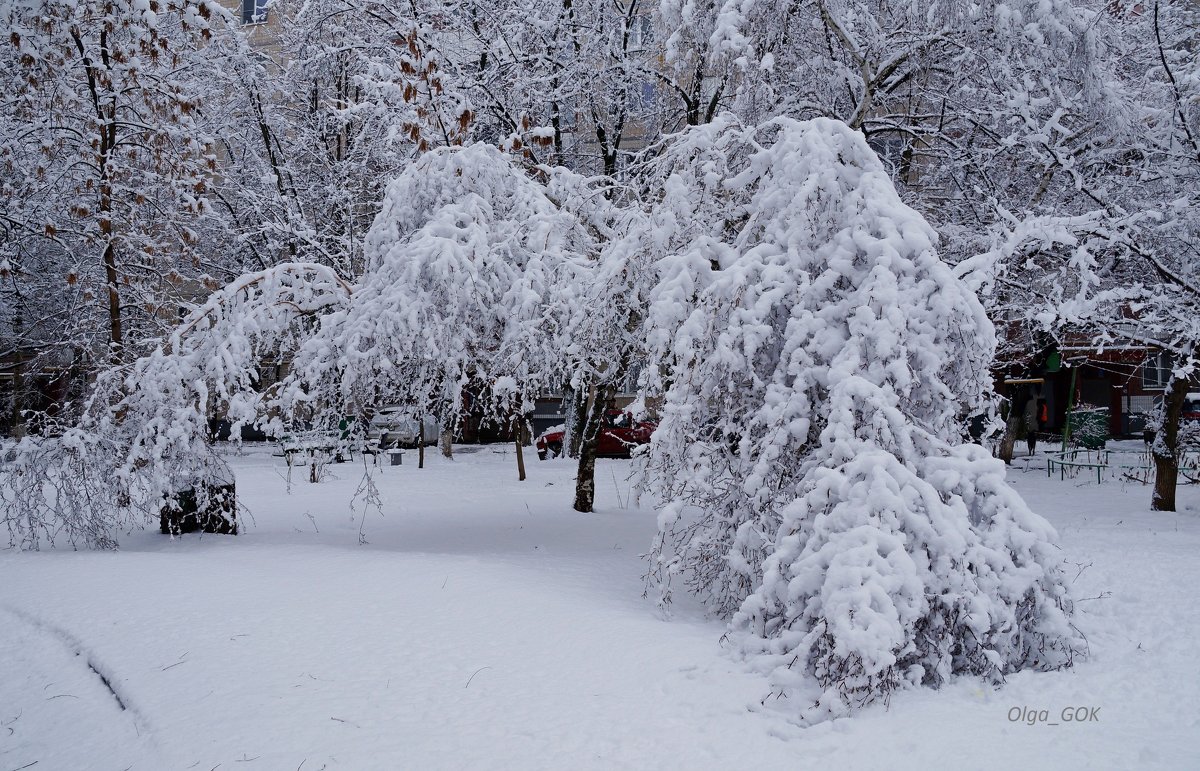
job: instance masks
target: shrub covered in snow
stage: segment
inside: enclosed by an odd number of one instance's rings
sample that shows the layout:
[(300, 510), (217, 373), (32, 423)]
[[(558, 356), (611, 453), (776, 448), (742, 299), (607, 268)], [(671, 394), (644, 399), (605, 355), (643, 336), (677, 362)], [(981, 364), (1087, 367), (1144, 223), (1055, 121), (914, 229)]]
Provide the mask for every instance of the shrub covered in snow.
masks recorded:
[(668, 243), (648, 321), (654, 360), (648, 386), (666, 399), (643, 481), (664, 502), (649, 575), (665, 601), (681, 580), (731, 622), (741, 649), (766, 661), (784, 694), (813, 676), (822, 689), (813, 718), (882, 698), (905, 683), (936, 685), (961, 672), (997, 679), (1022, 667), (1055, 668), (1069, 664), (1077, 645), (1052, 529), (1005, 484), (1003, 464), (962, 441), (964, 418), (987, 410), (994, 333), (977, 299), (936, 256), (936, 235), (919, 215), (901, 203), (883, 167), (858, 133), (835, 121), (776, 119), (752, 128), (725, 117), (681, 136), (659, 161), (666, 195), (652, 218)]

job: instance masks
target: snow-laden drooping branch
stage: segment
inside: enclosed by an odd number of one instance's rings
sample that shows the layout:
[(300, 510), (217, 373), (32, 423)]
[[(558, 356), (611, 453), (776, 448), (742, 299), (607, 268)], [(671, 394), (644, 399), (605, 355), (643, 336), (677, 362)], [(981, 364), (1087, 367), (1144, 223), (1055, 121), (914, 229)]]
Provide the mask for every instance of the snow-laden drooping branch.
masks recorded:
[(27, 437), (10, 449), (13, 460), (0, 469), (0, 516), (7, 525), (11, 543), (34, 549), (44, 542), (97, 547), (115, 546), (114, 531), (141, 524), (156, 515), (166, 500), (184, 490), (196, 488), (200, 505), (205, 505), (206, 483), (227, 481), (228, 471), (209, 443), (209, 420), (224, 415), (236, 426), (270, 420), (278, 434), (292, 405), (281, 400), (281, 389), (259, 387), (261, 366), (286, 359), (306, 337), (313, 318), (348, 302), (352, 289), (329, 268), (313, 264), (286, 264), (239, 278), (192, 312), (160, 347), (126, 367), (113, 368), (100, 375), (79, 424), (66, 429), (62, 436)]
[[(306, 340), (314, 320), (348, 303), (354, 289), (331, 269), (319, 264), (286, 263), (273, 268), (244, 275), (211, 295), (204, 304), (192, 312), (157, 351), (137, 361), (118, 387), (104, 379), (94, 398), (100, 428), (109, 428), (108, 421), (126, 422), (131, 414), (137, 415), (140, 428), (137, 445), (156, 448), (154, 456), (164, 452), (170, 443), (185, 435), (195, 438), (213, 414), (225, 415), (236, 426), (256, 422), (273, 412), (277, 430), (281, 406), (278, 389), (261, 389), (259, 383), (263, 365), (283, 363)], [(102, 405), (106, 387), (123, 394), (115, 418), (109, 405)], [(155, 458), (131, 457), (130, 467)]]
[(978, 447), (961, 445), (966, 417), (988, 408), (994, 333), (978, 299), (936, 255), (937, 236), (920, 215), (901, 203), (882, 164), (860, 136), (838, 121), (776, 119), (751, 128), (726, 117), (681, 136), (661, 161), (666, 196), (652, 217), (669, 234), (648, 321), (652, 346), (651, 387), (661, 375), (662, 419), (645, 472), (648, 488), (664, 502), (649, 577), (665, 600), (680, 581), (732, 622), (740, 648), (763, 662), (782, 693), (819, 684), (814, 719), (878, 699), (905, 684), (938, 686), (956, 673), (979, 674), (997, 680), (1022, 667), (1053, 668), (1069, 664), (1075, 647), (1052, 529), (1005, 484), (1003, 464)]

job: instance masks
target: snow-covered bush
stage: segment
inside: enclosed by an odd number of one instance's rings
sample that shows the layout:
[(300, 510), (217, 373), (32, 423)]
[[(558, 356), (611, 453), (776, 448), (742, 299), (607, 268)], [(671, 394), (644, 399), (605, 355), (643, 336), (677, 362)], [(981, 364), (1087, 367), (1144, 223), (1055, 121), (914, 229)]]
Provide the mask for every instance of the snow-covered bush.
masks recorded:
[(740, 648), (770, 665), (775, 685), (785, 694), (813, 677), (823, 690), (812, 718), (880, 699), (904, 683), (938, 685), (957, 672), (996, 678), (1025, 667), (1054, 668), (1069, 664), (1076, 647), (1052, 529), (1005, 485), (1003, 465), (978, 447), (961, 445), (965, 417), (987, 410), (994, 333), (977, 299), (935, 254), (936, 234), (917, 213), (901, 203), (884, 169), (861, 135), (837, 121), (776, 119), (749, 129), (728, 116), (680, 136), (659, 162), (666, 195), (651, 218), (666, 246), (647, 326), (654, 357), (647, 385), (666, 399), (642, 481), (663, 503), (649, 577), (667, 601), (675, 581), (683, 581), (717, 613), (729, 617)]

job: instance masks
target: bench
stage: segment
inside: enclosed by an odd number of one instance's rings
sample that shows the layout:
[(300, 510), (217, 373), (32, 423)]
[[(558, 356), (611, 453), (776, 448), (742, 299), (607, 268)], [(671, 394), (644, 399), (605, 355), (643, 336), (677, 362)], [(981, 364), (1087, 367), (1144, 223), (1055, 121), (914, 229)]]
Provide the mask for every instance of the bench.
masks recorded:
[[(1111, 468), (1125, 471), (1127, 478), (1134, 478), (1145, 483), (1154, 467), (1148, 452), (1104, 449), (1073, 449), (1047, 455), (1047, 477), (1051, 476), (1054, 468), (1059, 467), (1060, 479), (1064, 480), (1068, 470), (1086, 469), (1095, 470), (1098, 484), (1102, 482), (1104, 470)], [(1179, 466), (1180, 472), (1186, 475), (1200, 468), (1200, 459), (1195, 452), (1185, 451), (1180, 453)], [(1139, 462), (1131, 464), (1113, 463), (1114, 457), (1135, 456)], [(1147, 475), (1145, 480), (1133, 476), (1134, 471)], [(1086, 460), (1079, 460), (1079, 454), (1084, 454)]]

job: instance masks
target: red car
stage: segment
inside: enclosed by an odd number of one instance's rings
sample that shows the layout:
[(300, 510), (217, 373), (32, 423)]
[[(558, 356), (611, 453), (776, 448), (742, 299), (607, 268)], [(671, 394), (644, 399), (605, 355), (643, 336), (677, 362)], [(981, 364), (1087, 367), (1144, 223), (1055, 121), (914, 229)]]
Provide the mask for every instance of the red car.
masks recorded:
[[(634, 421), (632, 414), (616, 410), (609, 410), (603, 416), (597, 452), (598, 456), (629, 458), (634, 447), (649, 443), (652, 434), (656, 427), (655, 423), (643, 421)], [(564, 430), (559, 426), (544, 433), (537, 438), (536, 445), (539, 458), (543, 460), (562, 455), (563, 451)]]
[(1181, 422), (1195, 422), (1200, 423), (1200, 393), (1196, 392), (1191, 392), (1186, 395), (1184, 405), (1181, 414)]

